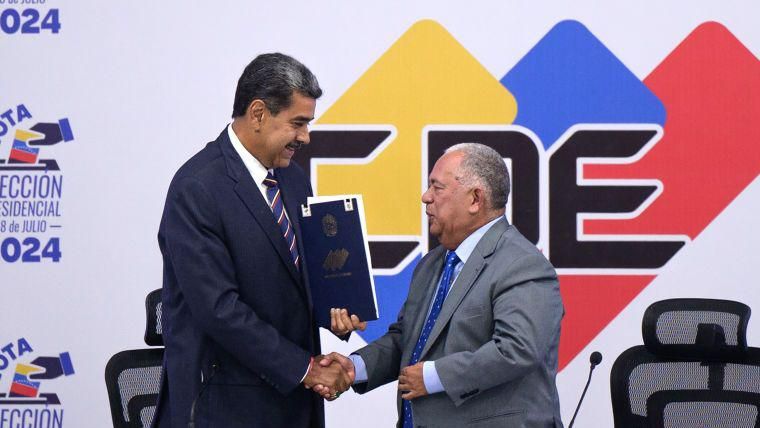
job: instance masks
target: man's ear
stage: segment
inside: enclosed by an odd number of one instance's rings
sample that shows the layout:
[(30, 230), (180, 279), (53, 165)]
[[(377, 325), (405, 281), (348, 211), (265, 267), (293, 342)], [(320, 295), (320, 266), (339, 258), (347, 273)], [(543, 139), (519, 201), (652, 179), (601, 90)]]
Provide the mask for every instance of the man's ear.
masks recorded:
[(266, 110), (266, 106), (263, 101), (259, 99), (254, 99), (250, 104), (247, 111), (247, 117), (248, 121), (253, 125), (254, 130), (258, 131), (262, 126)]
[(472, 214), (476, 214), (484, 209), (485, 205), (485, 194), (482, 188), (476, 187), (470, 190), (471, 197), (471, 201), (468, 207), (468, 211)]

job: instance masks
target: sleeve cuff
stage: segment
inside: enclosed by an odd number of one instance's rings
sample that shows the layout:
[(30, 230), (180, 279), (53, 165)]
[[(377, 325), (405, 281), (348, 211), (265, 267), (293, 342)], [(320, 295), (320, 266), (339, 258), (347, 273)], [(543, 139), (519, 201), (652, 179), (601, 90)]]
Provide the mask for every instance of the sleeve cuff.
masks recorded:
[(355, 376), (354, 384), (367, 382), (368, 378), (366, 367), (365, 363), (361, 356), (357, 354), (352, 354), (348, 356), (354, 364)]
[(300, 383), (303, 383), (310, 370), (312, 365), (314, 361), (314, 359), (315, 358), (311, 357), (308, 365), (306, 371), (303, 376)]
[(445, 391), (439, 376), (435, 367), (435, 361), (425, 361), (423, 364), (423, 378), (424, 384), (428, 394), (432, 394)]

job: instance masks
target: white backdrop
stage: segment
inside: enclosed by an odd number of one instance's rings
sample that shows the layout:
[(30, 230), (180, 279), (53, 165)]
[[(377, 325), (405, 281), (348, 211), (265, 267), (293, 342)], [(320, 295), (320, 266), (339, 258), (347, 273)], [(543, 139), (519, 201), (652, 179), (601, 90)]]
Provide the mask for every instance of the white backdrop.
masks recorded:
[[(220, 132), (229, 119), (236, 82), (244, 66), (258, 53), (280, 51), (302, 60), (318, 77), (325, 94), (317, 106), (317, 120), (417, 21), (431, 18), (448, 31), (498, 81), (557, 23), (571, 18), (582, 23), (642, 81), (688, 34), (705, 21), (720, 21), (756, 58), (760, 55), (760, 4), (756, 1), (646, 1), (630, 2), (564, 1), (454, 2), (428, 1), (340, 2), (189, 2), (79, 1), (46, 0), (42, 5), (12, 5), (0, 1), (0, 9), (58, 9), (61, 27), (57, 35), (46, 29), (37, 34), (0, 32), (0, 114), (11, 108), (14, 121), (22, 103), (33, 117), (11, 127), (0, 139), (0, 159), (8, 158), (14, 130), (69, 118), (74, 140), (41, 149), (40, 158), (55, 158), (64, 179), (57, 228), (40, 235), (43, 247), (49, 236), (60, 237), (61, 261), (43, 260), (37, 263), (0, 261), (0, 347), (8, 365), (0, 364), (0, 393), (8, 393), (16, 363), (29, 363), (35, 358), (69, 352), (76, 374), (42, 382), (39, 392), (56, 392), (64, 410), (64, 427), (102, 427), (111, 424), (103, 372), (109, 356), (123, 349), (143, 347), (144, 295), (161, 285), (161, 260), (155, 237), (169, 180), (180, 164)], [(609, 371), (614, 358), (628, 347), (641, 343), (640, 324), (644, 309), (653, 301), (674, 296), (716, 297), (740, 300), (760, 309), (758, 278), (760, 229), (750, 226), (760, 207), (760, 182), (756, 179), (660, 271), (656, 279), (627, 305), (558, 375), (563, 419), (568, 424), (588, 373), (588, 354), (596, 349), (605, 354), (575, 425), (580, 426), (613, 426), (609, 390)], [(362, 396), (350, 393), (327, 405), (327, 426), (392, 426), (395, 420), (395, 384)], [(345, 345), (323, 331), (323, 350), (348, 353), (364, 344), (356, 335)], [(758, 319), (750, 319), (748, 344), (760, 346)], [(13, 359), (21, 337), (34, 349)], [(748, 96), (760, 97), (760, 87), (749, 87)], [(0, 239), (26, 235), (4, 232)], [(0, 427), (12, 426), (0, 417)]]

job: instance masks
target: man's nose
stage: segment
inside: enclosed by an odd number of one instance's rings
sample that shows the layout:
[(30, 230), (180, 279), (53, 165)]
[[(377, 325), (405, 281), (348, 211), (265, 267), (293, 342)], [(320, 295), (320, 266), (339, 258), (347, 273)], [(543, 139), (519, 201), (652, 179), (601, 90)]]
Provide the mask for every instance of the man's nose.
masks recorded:
[(422, 195), (421, 200), (424, 204), (428, 204), (432, 203), (432, 199), (430, 195), (430, 188), (428, 188)]
[(304, 126), (297, 136), (298, 141), (299, 141), (304, 144), (309, 144), (310, 142), (310, 132), (308, 126)]

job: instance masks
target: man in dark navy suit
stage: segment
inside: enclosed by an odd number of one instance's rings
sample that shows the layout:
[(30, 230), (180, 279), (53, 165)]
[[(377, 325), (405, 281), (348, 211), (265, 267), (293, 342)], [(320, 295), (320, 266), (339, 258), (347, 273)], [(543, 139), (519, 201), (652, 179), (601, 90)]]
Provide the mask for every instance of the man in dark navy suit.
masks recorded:
[[(308, 124), (314, 117), (315, 105), (322, 92), (314, 75), (301, 62), (282, 54), (263, 54), (254, 59), (241, 74), (235, 96), (232, 123), (212, 142), (183, 165), (173, 179), (168, 192), (158, 237), (164, 263), (163, 288), (163, 335), (166, 346), (161, 389), (154, 427), (187, 427), (191, 421), (197, 427), (324, 427), (323, 398), (308, 389), (319, 384), (329, 388), (329, 399), (347, 389), (354, 377), (337, 363), (327, 366), (316, 363), (321, 359), (319, 335), (313, 319), (310, 293), (303, 270), (297, 209), (311, 194), (311, 185), (301, 169), (290, 160), (296, 150), (309, 142)], [(356, 327), (350, 321), (335, 333), (346, 334)]]

